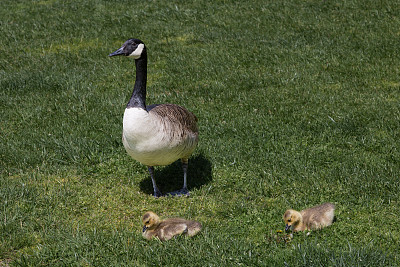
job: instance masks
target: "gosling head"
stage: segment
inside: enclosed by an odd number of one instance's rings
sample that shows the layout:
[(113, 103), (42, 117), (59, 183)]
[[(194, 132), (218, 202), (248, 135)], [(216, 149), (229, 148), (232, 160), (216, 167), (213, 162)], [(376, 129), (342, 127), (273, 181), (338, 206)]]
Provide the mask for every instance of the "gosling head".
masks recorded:
[(142, 221), (144, 225), (143, 227), (143, 231), (144, 233), (147, 229), (151, 229), (150, 230), (155, 227), (160, 223), (160, 220), (158, 216), (153, 212), (149, 211), (150, 212), (146, 212), (143, 216)]
[(146, 53), (146, 48), (144, 44), (141, 40), (133, 38), (128, 40), (117, 50), (109, 55), (109, 57), (121, 55), (134, 58), (134, 59), (138, 59), (143, 55)]
[[(286, 231), (291, 230), (289, 229), (294, 229), (297, 224), (301, 222), (302, 217), (300, 213), (297, 211), (289, 209), (289, 210), (286, 211), (283, 216), (283, 219), (285, 223), (285, 229)], [(293, 225), (293, 228), (292, 227)]]

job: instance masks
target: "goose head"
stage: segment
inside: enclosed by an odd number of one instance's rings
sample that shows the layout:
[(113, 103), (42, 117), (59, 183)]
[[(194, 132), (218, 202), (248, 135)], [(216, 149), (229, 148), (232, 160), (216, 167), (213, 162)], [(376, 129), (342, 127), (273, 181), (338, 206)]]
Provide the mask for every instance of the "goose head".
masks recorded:
[(149, 211), (150, 212), (147, 212), (143, 215), (142, 220), (143, 224), (144, 224), (143, 228), (143, 232), (144, 232), (148, 229), (150, 229), (150, 230), (156, 227), (160, 222), (160, 220), (158, 216), (153, 212)]
[(301, 214), (297, 211), (293, 210), (290, 209), (285, 212), (283, 216), (283, 219), (285, 223), (285, 230), (287, 231), (293, 228), (292, 227), (293, 225), (294, 227), (301, 222), (302, 218)]
[(134, 59), (138, 59), (143, 55), (146, 53), (146, 48), (144, 44), (141, 40), (133, 38), (134, 39), (129, 39), (117, 50), (109, 55), (109, 57), (121, 55), (134, 58)]

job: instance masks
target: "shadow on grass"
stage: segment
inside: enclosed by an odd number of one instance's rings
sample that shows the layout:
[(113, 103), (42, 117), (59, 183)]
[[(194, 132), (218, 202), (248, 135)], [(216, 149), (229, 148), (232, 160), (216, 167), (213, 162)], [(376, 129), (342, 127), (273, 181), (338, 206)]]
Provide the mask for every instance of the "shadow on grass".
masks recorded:
[[(154, 173), (156, 182), (159, 189), (163, 194), (173, 191), (181, 189), (183, 185), (183, 173), (181, 161), (179, 160), (167, 166), (161, 166), (155, 167)], [(207, 159), (201, 154), (190, 158), (189, 161), (187, 177), (187, 185), (190, 192), (192, 189), (199, 188), (213, 180), (212, 179), (211, 162)], [(151, 179), (149, 174), (148, 177), (140, 182), (140, 188), (143, 193), (149, 194), (153, 194), (153, 189)]]

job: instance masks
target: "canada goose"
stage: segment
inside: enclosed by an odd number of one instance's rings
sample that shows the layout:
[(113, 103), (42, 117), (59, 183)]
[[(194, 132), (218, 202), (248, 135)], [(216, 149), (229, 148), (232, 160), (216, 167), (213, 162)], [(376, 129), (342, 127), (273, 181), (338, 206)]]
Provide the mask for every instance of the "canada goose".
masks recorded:
[(283, 215), (283, 219), (285, 223), (285, 229), (286, 231), (290, 229), (294, 231), (314, 230), (323, 228), (332, 224), (334, 217), (335, 204), (330, 203), (326, 203), (319, 205), (299, 212), (291, 209), (287, 210)]
[(124, 112), (122, 141), (127, 152), (132, 158), (147, 166), (151, 177), (154, 191), (154, 196), (158, 197), (162, 195), (156, 184), (154, 176), (154, 166), (164, 165), (168, 165), (177, 160), (181, 159), (184, 176), (183, 189), (176, 191), (167, 194), (174, 195), (190, 195), (187, 186), (187, 177), (188, 159), (194, 150), (198, 142), (198, 135), (197, 120), (196, 116), (184, 108), (180, 106), (172, 104), (159, 104), (146, 106), (147, 58), (147, 53), (145, 44), (140, 39), (129, 39), (117, 50), (109, 55), (110, 57), (120, 55), (126, 56), (135, 59), (136, 69), (136, 78), (132, 95)]
[(149, 211), (144, 214), (142, 220), (144, 225), (142, 234), (144, 238), (150, 240), (153, 236), (161, 240), (161, 241), (168, 240), (177, 235), (184, 234), (189, 236), (193, 236), (201, 230), (202, 226), (199, 222), (195, 221), (186, 220), (181, 218), (170, 218), (162, 220), (153, 212)]

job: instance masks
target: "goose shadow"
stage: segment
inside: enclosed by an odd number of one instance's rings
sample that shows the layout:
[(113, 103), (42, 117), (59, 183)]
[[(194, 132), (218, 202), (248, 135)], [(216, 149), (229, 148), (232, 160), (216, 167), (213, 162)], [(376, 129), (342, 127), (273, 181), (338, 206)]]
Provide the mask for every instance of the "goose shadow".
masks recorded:
[[(155, 167), (154, 175), (156, 182), (157, 186), (163, 194), (181, 189), (183, 185), (183, 173), (181, 161), (179, 160), (167, 166), (159, 166)], [(201, 154), (189, 158), (189, 162), (187, 174), (187, 185), (190, 192), (193, 189), (199, 188), (208, 183), (212, 181), (211, 162)], [(151, 179), (149, 173), (147, 172), (148, 176), (140, 182), (139, 186), (141, 191), (146, 194), (153, 194), (153, 188)]]

